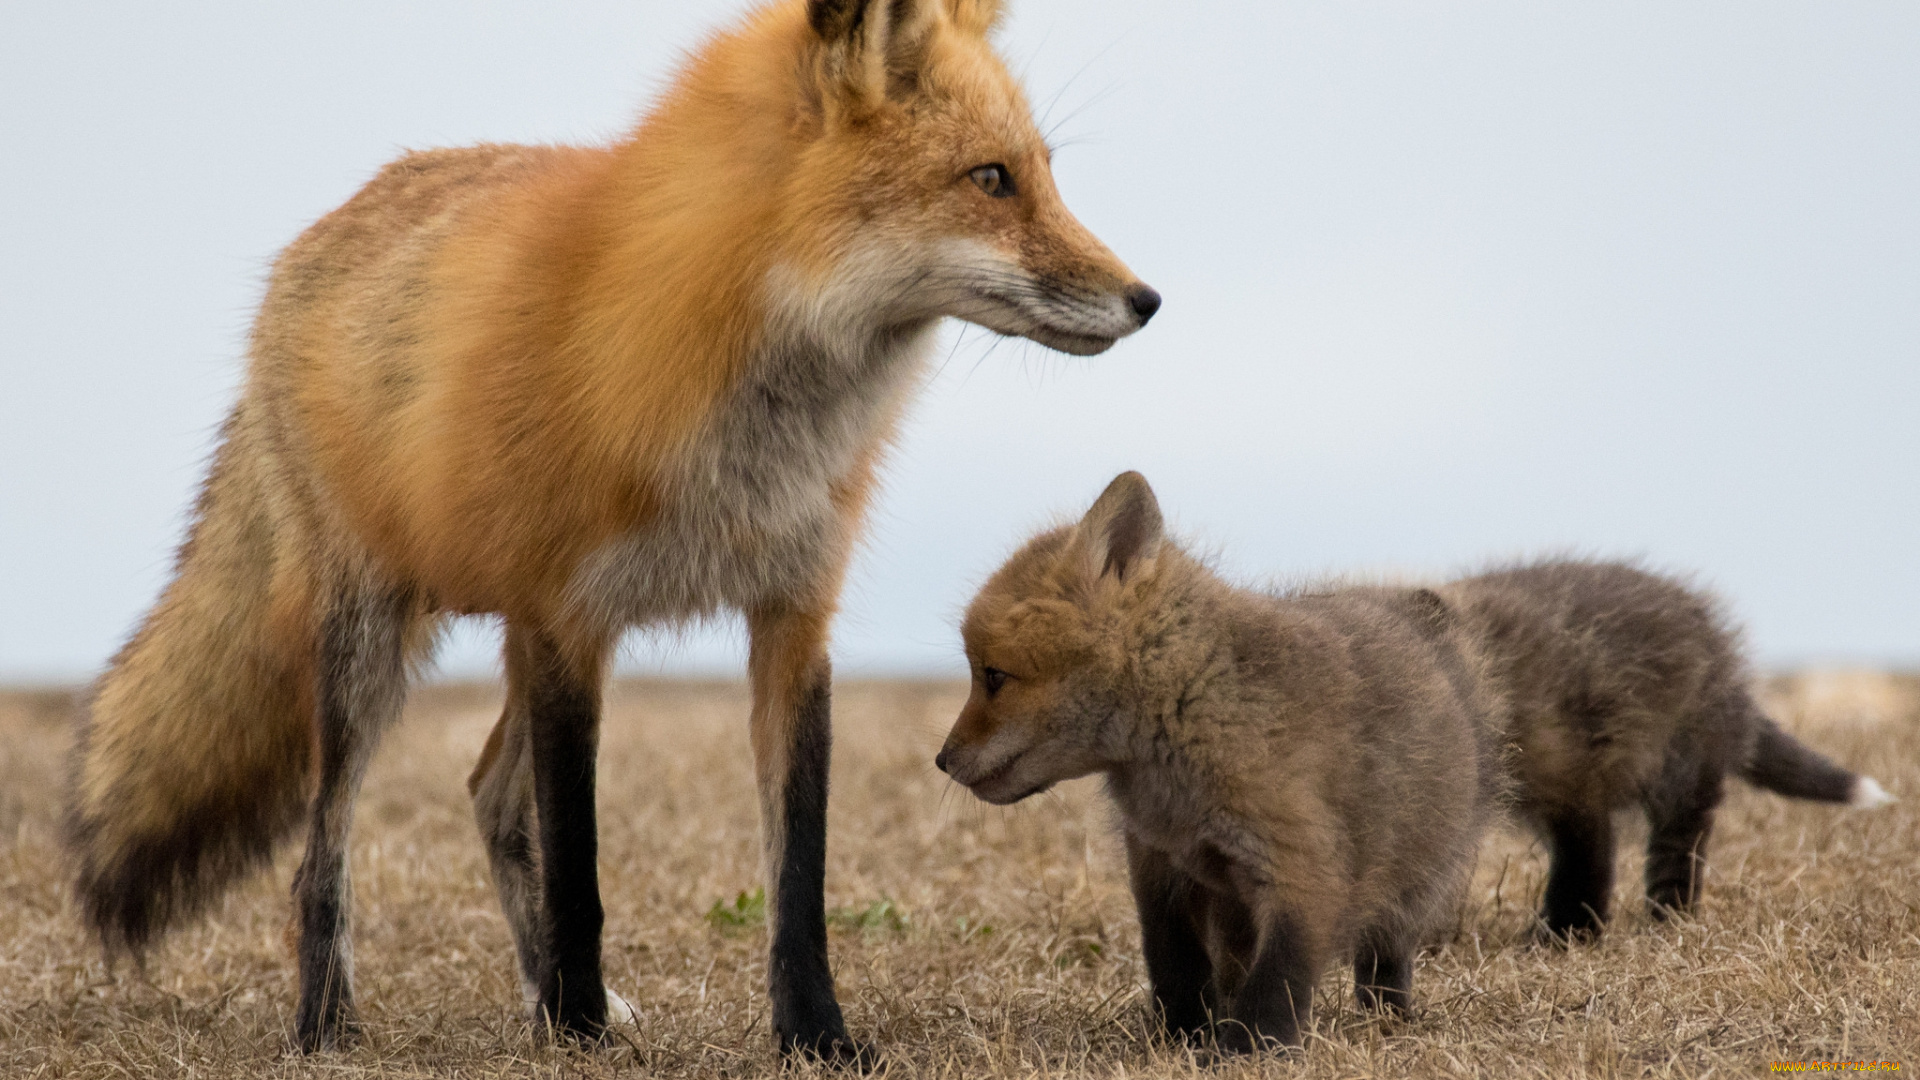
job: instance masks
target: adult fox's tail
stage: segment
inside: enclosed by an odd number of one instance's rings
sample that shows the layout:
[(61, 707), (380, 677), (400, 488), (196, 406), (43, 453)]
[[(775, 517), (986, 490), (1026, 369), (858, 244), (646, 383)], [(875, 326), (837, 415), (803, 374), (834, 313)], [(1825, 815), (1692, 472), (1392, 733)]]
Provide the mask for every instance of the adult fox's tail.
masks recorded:
[(74, 750), (68, 816), (69, 842), (76, 858), (78, 895), (86, 916), (110, 951), (138, 951), (174, 923), (203, 909), (240, 875), (262, 862), (301, 815), (312, 754), (313, 606), (308, 567), (272, 511), (267, 460), (248, 446), (250, 434), (238, 414), (230, 421), (167, 590), (99, 682)]
[(1743, 778), (1758, 786), (1794, 798), (1840, 803), (1862, 808), (1872, 808), (1896, 801), (1874, 778), (1855, 774), (1837, 765), (1783, 731), (1769, 718), (1754, 709), (1754, 725), (1758, 736), (1750, 757), (1741, 770)]

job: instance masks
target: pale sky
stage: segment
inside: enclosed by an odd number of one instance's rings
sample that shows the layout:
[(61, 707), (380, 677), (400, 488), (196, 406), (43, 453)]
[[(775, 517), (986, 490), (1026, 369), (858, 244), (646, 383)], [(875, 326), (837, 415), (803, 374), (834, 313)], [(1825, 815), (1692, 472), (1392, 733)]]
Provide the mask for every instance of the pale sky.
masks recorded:
[[(1920, 663), (1920, 4), (1906, 2), (1540, 3), (1013, 0), (1001, 43), (1061, 145), (1055, 170), (1070, 207), (1166, 298), (1152, 326), (1100, 358), (1074, 359), (974, 331), (955, 335), (903, 433), (836, 631), (839, 673), (959, 672), (956, 617), (977, 583), (1032, 529), (1082, 509), (1116, 471), (1143, 470), (1175, 527), (1248, 581), (1357, 570), (1441, 575), (1495, 558), (1574, 549), (1693, 572), (1728, 598), (1764, 663)], [(492, 141), (605, 141), (631, 125), (684, 49), (746, 8), (736, 0), (146, 5), (82, 1), (0, 9), (0, 680), (83, 678), (95, 673), (160, 589), (217, 425), (235, 395), (246, 328), (274, 253), (404, 148)], [(669, 642), (637, 640), (627, 659), (635, 670), (733, 670), (739, 627), (725, 623)], [(442, 668), (463, 675), (491, 670), (487, 628), (457, 633)]]

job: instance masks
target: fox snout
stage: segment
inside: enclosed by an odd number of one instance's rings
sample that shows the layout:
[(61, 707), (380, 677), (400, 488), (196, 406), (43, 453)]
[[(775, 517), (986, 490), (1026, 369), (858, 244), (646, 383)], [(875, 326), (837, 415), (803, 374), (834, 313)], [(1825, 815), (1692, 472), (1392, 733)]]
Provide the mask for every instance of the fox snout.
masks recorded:
[(1001, 334), (1023, 337), (1072, 355), (1097, 355), (1145, 326), (1163, 305), (1160, 292), (1136, 278), (1088, 235), (1096, 257), (1054, 261), (1027, 253), (1012, 253), (978, 241), (953, 241), (939, 255), (941, 284), (953, 291), (936, 302), (941, 311)]
[(1037, 781), (1031, 777), (1015, 775), (1025, 771), (1020, 768), (1027, 758), (1017, 753), (998, 762), (990, 761), (976, 749), (948, 747), (942, 750), (935, 758), (935, 765), (983, 801), (998, 805), (1006, 805), (1017, 802), (1050, 786), (1050, 781)]
[(964, 786), (971, 786), (970, 782), (979, 779), (975, 774), (979, 771), (975, 766), (979, 755), (977, 747), (969, 748), (950, 735), (946, 743), (934, 758), (936, 768)]
[[(1089, 305), (1093, 310), (1073, 311), (1073, 301), (1069, 292), (1067, 303), (1057, 303), (1056, 313), (1068, 313), (1078, 324), (1063, 319), (1058, 322), (1044, 322), (1026, 331), (1021, 335), (1071, 355), (1096, 355), (1107, 350), (1120, 339), (1144, 327), (1161, 307), (1161, 296), (1156, 290), (1141, 282), (1136, 282), (1122, 291), (1105, 305)], [(1074, 327), (1068, 330), (1061, 322)]]
[(967, 718), (963, 716), (950, 733), (934, 760), (936, 768), (957, 782), (970, 788), (988, 772), (980, 767), (983, 749), (989, 740), (978, 733), (971, 739), (966, 732)]
[(1044, 748), (1029, 744), (1008, 745), (1010, 739), (985, 736), (970, 739), (958, 728), (965, 725), (964, 718), (935, 757), (935, 766), (983, 801), (998, 805), (1005, 805), (1020, 801), (1051, 786), (1056, 778), (1047, 774), (1045, 764), (1035, 760), (1046, 757)]
[(1092, 355), (1105, 351), (1120, 339), (1144, 328), (1162, 306), (1162, 294), (1141, 280), (1062, 207), (1053, 232), (1042, 239), (1031, 238), (1020, 259), (1032, 282), (1025, 290), (1009, 290), (1014, 309), (1013, 327), (988, 325), (1003, 332), (1009, 330), (1069, 354)]
[(1158, 310), (1162, 302), (1160, 294), (1154, 289), (1143, 283), (1137, 283), (1128, 293), (1128, 303), (1138, 319), (1140, 326), (1144, 327)]

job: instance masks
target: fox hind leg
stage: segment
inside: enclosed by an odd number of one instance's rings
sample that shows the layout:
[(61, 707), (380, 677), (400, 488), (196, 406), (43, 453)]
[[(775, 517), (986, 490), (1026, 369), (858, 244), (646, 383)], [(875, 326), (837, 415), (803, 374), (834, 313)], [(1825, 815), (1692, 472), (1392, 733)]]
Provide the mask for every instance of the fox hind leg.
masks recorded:
[(354, 799), (378, 738), (399, 714), (405, 693), (407, 633), (415, 606), (408, 592), (367, 587), (345, 590), (323, 622), (320, 633), (315, 720), (320, 766), (305, 855), (295, 879), (294, 894), (299, 931), (298, 958), (300, 996), (295, 1025), (296, 1044), (304, 1053), (332, 1049), (351, 1033), (355, 1022), (352, 992), (351, 892), (346, 852)]
[(1645, 873), (1646, 896), (1653, 917), (1664, 919), (1673, 913), (1689, 911), (1698, 901), (1704, 868), (1704, 857), (1715, 814), (1723, 794), (1723, 776), (1717, 769), (1701, 768), (1691, 777), (1682, 777), (1648, 800), (1646, 807), (1650, 826)]
[(495, 888), (515, 945), (524, 1005), (530, 1010), (537, 1010), (542, 963), (540, 949), (547, 933), (542, 909), (531, 734), (525, 673), (510, 662), (508, 666), (508, 700), (469, 781), (478, 827), (486, 847)]

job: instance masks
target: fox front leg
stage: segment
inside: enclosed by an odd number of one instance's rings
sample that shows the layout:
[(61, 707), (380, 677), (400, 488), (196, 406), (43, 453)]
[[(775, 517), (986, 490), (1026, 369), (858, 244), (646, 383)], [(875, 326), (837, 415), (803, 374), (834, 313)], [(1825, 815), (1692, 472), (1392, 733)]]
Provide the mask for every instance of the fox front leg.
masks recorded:
[(601, 951), (603, 912), (597, 875), (596, 762), (604, 649), (588, 649), (585, 656), (570, 655), (543, 633), (509, 629), (510, 663), (520, 663), (527, 679), (526, 704), (529, 731), (541, 891), (535, 958), (536, 1017), (560, 1033), (593, 1044), (606, 1039), (608, 1000), (603, 983)]
[(1355, 959), (1355, 995), (1357, 1004), (1363, 1009), (1407, 1016), (1411, 1014), (1411, 989), (1413, 949), (1402, 935), (1385, 928), (1376, 928), (1362, 935)]
[(1590, 940), (1600, 934), (1608, 920), (1614, 881), (1615, 839), (1611, 818), (1606, 810), (1573, 810), (1553, 818), (1548, 825), (1552, 848), (1548, 880), (1541, 912), (1541, 936), (1545, 941), (1561, 944)]
[(1296, 913), (1284, 909), (1264, 914), (1260, 919), (1258, 942), (1245, 979), (1235, 997), (1229, 1022), (1221, 1024), (1218, 1039), (1221, 1050), (1232, 1053), (1277, 1050), (1299, 1047), (1301, 1030), (1310, 1022), (1312, 996), (1319, 969), (1304, 922)]
[(772, 941), (769, 974), (774, 1030), (781, 1051), (864, 1068), (873, 1062), (873, 1050), (850, 1040), (837, 999), (828, 960), (824, 905), (827, 794), (831, 746), (830, 665), (826, 652), (828, 612), (774, 608), (749, 613), (750, 673), (753, 696), (751, 734), (760, 799)]
[(1126, 843), (1130, 879), (1141, 926), (1143, 950), (1155, 1008), (1174, 1039), (1190, 1040), (1203, 1037), (1214, 1016), (1214, 972), (1207, 948), (1195, 925), (1196, 890), (1204, 888), (1177, 870), (1165, 854), (1145, 846), (1129, 834)]
[[(535, 1025), (548, 1025), (553, 1014), (543, 1002), (540, 989), (547, 967), (544, 951), (552, 937), (547, 916), (539, 849), (538, 813), (536, 809), (531, 699), (543, 678), (539, 664), (544, 653), (523, 625), (509, 621), (504, 649), (507, 687), (505, 707), (468, 782), (479, 831), (486, 847), (497, 895), (514, 941), (523, 1003)], [(616, 1024), (634, 1023), (633, 1007), (610, 989), (606, 995), (609, 1021)]]

